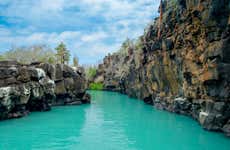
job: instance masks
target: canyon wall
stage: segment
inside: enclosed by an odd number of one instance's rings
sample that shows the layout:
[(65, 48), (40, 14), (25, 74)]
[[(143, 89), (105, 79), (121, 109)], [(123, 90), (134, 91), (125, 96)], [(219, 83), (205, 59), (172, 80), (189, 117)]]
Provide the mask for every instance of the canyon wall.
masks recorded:
[(230, 0), (164, 0), (160, 8), (162, 16), (155, 19), (151, 25), (146, 29), (144, 35), (140, 37), (136, 43), (126, 48), (127, 53), (122, 53), (118, 52), (105, 57), (103, 63), (98, 66), (97, 74), (94, 79), (94, 82), (100, 82), (104, 84), (105, 90), (118, 91), (126, 94), (132, 97), (136, 97), (142, 99), (147, 103), (155, 106), (156, 108), (190, 116), (197, 120), (206, 130), (221, 131), (226, 133), (230, 137)]
[(21, 64), (17, 62), (13, 61), (1, 61), (0, 64), (0, 120), (4, 119), (17, 118), (27, 115), (30, 111), (47, 111), (51, 109), (51, 106), (58, 105), (77, 105), (90, 102), (90, 96), (86, 92), (86, 82), (83, 68), (73, 68), (66, 65), (59, 64), (53, 65), (42, 63), (33, 63), (29, 65)]

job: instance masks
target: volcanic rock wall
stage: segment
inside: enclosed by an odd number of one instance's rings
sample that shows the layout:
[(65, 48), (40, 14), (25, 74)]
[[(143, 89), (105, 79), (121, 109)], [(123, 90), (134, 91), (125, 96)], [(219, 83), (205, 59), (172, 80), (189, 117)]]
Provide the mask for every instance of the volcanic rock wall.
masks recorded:
[(89, 103), (90, 98), (88, 94), (86, 94), (86, 83), (83, 69), (77, 68), (72, 68), (66, 65), (56, 64), (58, 65), (53, 65), (41, 63), (35, 63), (27, 65), (20, 64), (14, 61), (2, 61), (0, 64), (0, 120), (4, 119), (15, 118), (21, 117), (27, 115), (31, 111), (45, 111), (50, 110), (52, 105), (72, 105), (76, 104)]
[(104, 58), (104, 62), (99, 65), (95, 81), (103, 83), (106, 90), (119, 91), (133, 97), (141, 98), (147, 103), (153, 105), (158, 108), (190, 116), (199, 121), (206, 130), (223, 131), (230, 137), (230, 0), (165, 0), (162, 4), (162, 19), (156, 18), (152, 25), (147, 28), (143, 36), (140, 37), (138, 46), (131, 46), (127, 49), (128, 53), (125, 55), (119, 53), (115, 53)]

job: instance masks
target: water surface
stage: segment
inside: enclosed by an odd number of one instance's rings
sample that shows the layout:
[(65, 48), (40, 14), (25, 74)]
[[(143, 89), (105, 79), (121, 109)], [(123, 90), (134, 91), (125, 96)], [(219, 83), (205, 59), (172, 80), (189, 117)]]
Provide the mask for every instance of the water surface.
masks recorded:
[(197, 122), (187, 117), (174, 114), (163, 111), (156, 110), (152, 106), (146, 105), (140, 100), (128, 98), (127, 96), (116, 93), (97, 91), (90, 91), (92, 98), (92, 104), (79, 106), (55, 107), (49, 112), (38, 112), (32, 113), (28, 116), (20, 119), (9, 120), (0, 122), (0, 150), (27, 150), (31, 149), (38, 150), (230, 150), (230, 139), (225, 137), (223, 134), (205, 131), (199, 126)]

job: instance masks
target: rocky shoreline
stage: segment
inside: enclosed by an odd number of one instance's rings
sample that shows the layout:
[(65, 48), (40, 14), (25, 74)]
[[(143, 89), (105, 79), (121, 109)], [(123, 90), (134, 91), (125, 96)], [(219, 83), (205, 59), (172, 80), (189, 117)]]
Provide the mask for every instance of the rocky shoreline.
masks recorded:
[(154, 105), (156, 108), (184, 115), (190, 116), (199, 122), (204, 129), (214, 131), (223, 132), (230, 137), (230, 54), (230, 2), (226, 0), (221, 1), (217, 0), (164, 0), (161, 7), (162, 17), (156, 18), (152, 24), (146, 29), (144, 35), (140, 37), (138, 42), (126, 48), (127, 54), (115, 53), (105, 57), (103, 63), (98, 66), (97, 73), (92, 82), (103, 83), (105, 90), (121, 92), (135, 98), (143, 99), (147, 104)]
[(52, 106), (63, 105), (78, 105), (88, 103), (90, 103), (90, 95), (86, 93), (86, 81), (84, 71), (84, 69), (80, 68), (73, 68), (66, 65), (61, 64), (53, 65), (45, 63), (38, 63), (40, 62), (29, 64), (30, 65), (21, 64), (15, 61), (1, 61), (0, 64), (0, 120), (15, 118), (26, 116), (29, 112), (34, 111), (50, 111)]

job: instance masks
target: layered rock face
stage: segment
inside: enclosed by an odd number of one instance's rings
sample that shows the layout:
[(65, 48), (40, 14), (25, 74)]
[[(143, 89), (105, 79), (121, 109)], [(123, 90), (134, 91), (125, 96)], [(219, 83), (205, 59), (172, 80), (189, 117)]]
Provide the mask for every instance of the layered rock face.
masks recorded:
[(66, 65), (56, 64), (58, 65), (53, 65), (41, 63), (34, 63), (29, 65), (25, 65), (12, 61), (2, 61), (0, 64), (0, 120), (5, 119), (16, 118), (21, 117), (27, 115), (31, 111), (45, 111), (50, 110), (52, 105), (69, 105), (86, 103), (90, 103), (90, 98), (88, 94), (86, 94), (86, 83), (83, 70), (79, 68), (72, 68)]
[(173, 112), (190, 116), (199, 121), (202, 126), (207, 130), (222, 131), (230, 136), (230, 0), (165, 0), (162, 4), (162, 18), (156, 18), (152, 25), (147, 28), (144, 35), (140, 37), (139, 42), (134, 46), (130, 46), (127, 50), (128, 52), (125, 56), (119, 53), (115, 53), (104, 58), (104, 63), (99, 65), (95, 81), (103, 83), (106, 90), (119, 91), (133, 97), (141, 98), (147, 103), (155, 106), (155, 107)]

